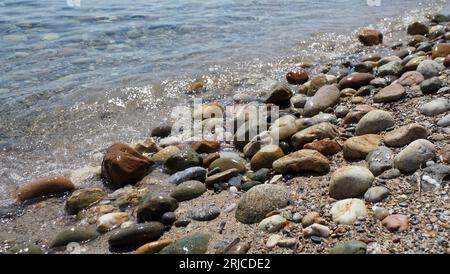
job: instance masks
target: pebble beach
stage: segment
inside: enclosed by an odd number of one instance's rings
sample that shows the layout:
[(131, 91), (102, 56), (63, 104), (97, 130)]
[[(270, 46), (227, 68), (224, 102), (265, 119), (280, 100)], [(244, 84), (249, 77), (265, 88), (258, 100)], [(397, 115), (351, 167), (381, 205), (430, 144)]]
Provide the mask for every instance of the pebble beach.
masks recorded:
[[(341, 44), (328, 41), (326, 34), (317, 34), (322, 54), (319, 60), (304, 54), (281, 60), (272, 79), (264, 79), (263, 83), (229, 84), (220, 96), (211, 96), (211, 90), (222, 87), (220, 81), (199, 78), (180, 84), (190, 100), (202, 98), (202, 104), (194, 106), (184, 119), (200, 121), (200, 129), (213, 128), (200, 137), (174, 130), (177, 121), (166, 113), (144, 138), (123, 138), (98, 147), (85, 166), (57, 172), (46, 172), (7, 190), (8, 202), (0, 205), (0, 253), (43, 253), (98, 254), (121, 253), (148, 254), (376, 254), (450, 254), (450, 206), (449, 193), (450, 167), (450, 16), (430, 9), (407, 23), (398, 18), (359, 28), (339, 36)], [(261, 124), (250, 123), (245, 111), (252, 108), (262, 109), (268, 119)], [(244, 122), (226, 134), (230, 139), (221, 140), (225, 119)], [(248, 134), (254, 129), (259, 133), (255, 137)], [(314, 43), (300, 42), (314, 49)], [(336, 54), (342, 47), (346, 53)]]

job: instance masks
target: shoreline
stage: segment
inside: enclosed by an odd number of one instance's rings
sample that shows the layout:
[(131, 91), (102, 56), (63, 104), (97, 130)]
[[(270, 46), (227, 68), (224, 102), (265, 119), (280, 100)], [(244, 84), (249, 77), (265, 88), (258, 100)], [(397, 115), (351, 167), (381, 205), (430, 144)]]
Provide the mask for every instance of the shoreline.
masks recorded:
[[(329, 184), (335, 171), (345, 166), (367, 166), (365, 158), (348, 162), (340, 149), (337, 154), (327, 156), (330, 171), (319, 174), (307, 170), (298, 173), (287, 172), (280, 177), (278, 172), (271, 171), (269, 181), (278, 177), (274, 185), (280, 185), (289, 193), (291, 202), (268, 215), (283, 217), (283, 226), (276, 232), (260, 231), (257, 223), (248, 225), (236, 220), (235, 211), (225, 212), (232, 204), (238, 204), (247, 191), (224, 190), (217, 193), (210, 189), (197, 198), (187, 201), (178, 201), (178, 208), (174, 211), (178, 220), (190, 219), (191, 209), (214, 206), (220, 209), (219, 216), (209, 221), (191, 221), (187, 227), (173, 227), (159, 239), (174, 240), (198, 232), (210, 231), (210, 238), (207, 253), (214, 253), (229, 246), (236, 238), (240, 238), (241, 250), (246, 249), (245, 244), (251, 246), (247, 253), (327, 253), (333, 247), (348, 240), (358, 240), (366, 244), (365, 249), (369, 253), (448, 253), (448, 213), (448, 184), (444, 184), (441, 189), (433, 192), (422, 192), (415, 182), (415, 175), (400, 174), (390, 179), (374, 178), (370, 185), (388, 188), (389, 196), (376, 205), (388, 209), (387, 215), (400, 214), (407, 217), (409, 228), (403, 232), (389, 232), (374, 216), (373, 203), (366, 201), (367, 215), (352, 225), (337, 224), (330, 212), (331, 208), (338, 199), (331, 198), (328, 192)], [(418, 123), (430, 132), (425, 137), (430, 140), (438, 151), (448, 147), (448, 126), (437, 126), (436, 122), (448, 114), (448, 109), (441, 113), (429, 117), (420, 113), (421, 106), (437, 98), (448, 99), (449, 69), (439, 69), (439, 77), (443, 82), (438, 90), (423, 95), (419, 83), (402, 86), (406, 94), (388, 103), (373, 103), (374, 96), (395, 80), (388, 71), (384, 80), (373, 83), (371, 88), (366, 88), (368, 82), (354, 89), (343, 92), (342, 74), (334, 75), (333, 67), (320, 67), (326, 71), (324, 75), (317, 73), (319, 66), (311, 70), (305, 65), (310, 81), (288, 86), (295, 95), (287, 99), (293, 105), (292, 98), (297, 97), (295, 103), (304, 107), (289, 107), (284, 113), (297, 115), (295, 121), (305, 112), (305, 103), (316, 95), (321, 85), (330, 86), (340, 83), (338, 103), (320, 110), (337, 116), (332, 125), (340, 133), (336, 138), (340, 146), (356, 135), (355, 131), (360, 120), (367, 112), (354, 123), (344, 124), (345, 116), (338, 115), (337, 106), (341, 106), (351, 112), (365, 104), (392, 113), (394, 124), (374, 134), (385, 136), (389, 132), (409, 124)], [(145, 192), (152, 191), (167, 195), (176, 187), (165, 182), (171, 175), (157, 169), (138, 182), (135, 187), (126, 187), (124, 193), (116, 192), (104, 186), (98, 176), (99, 166), (79, 171), (82, 185), (75, 181), (77, 188), (99, 188), (109, 194), (98, 199), (77, 217), (65, 213), (64, 205), (72, 194), (47, 199), (27, 206), (23, 215), (7, 220), (4, 224), (6, 231), (0, 234), (0, 251), (4, 251), (10, 247), (24, 242), (29, 235), (35, 244), (48, 246), (56, 234), (64, 228), (74, 225), (95, 227), (95, 223), (100, 216), (109, 212), (108, 205), (113, 205), (112, 211), (116, 212), (122, 209), (114, 203), (121, 197), (133, 206), (125, 209), (131, 220), (136, 221), (136, 207)], [(393, 51), (388, 46), (370, 47), (368, 51), (381, 52), (377, 61), (373, 61), (374, 56), (364, 63), (361, 59), (362, 53), (368, 50), (354, 41), (356, 54), (346, 67), (346, 59), (334, 60), (334, 65), (348, 72), (357, 67), (363, 71), (375, 68), (372, 73), (376, 77), (381, 66), (376, 63), (385, 56), (383, 65), (404, 60), (413, 53), (402, 51), (408, 47), (404, 45)], [(300, 221), (294, 221), (294, 214), (298, 213), (303, 217), (312, 212), (317, 212), (321, 220), (330, 232), (328, 237), (311, 238)], [(115, 229), (79, 246), (81, 253), (109, 253), (108, 238), (121, 229)], [(235, 174), (242, 182), (250, 181), (253, 157), (243, 157), (239, 152), (231, 156), (245, 160), (244, 176)], [(283, 246), (267, 247), (267, 240), (275, 234), (287, 243)], [(410, 143), (397, 147), (388, 146), (396, 156)], [(449, 165), (435, 155), (428, 160), (435, 160), (435, 164)], [(447, 29), (439, 36), (445, 36), (442, 42), (447, 45)], [(283, 150), (283, 155), (294, 151), (290, 142), (288, 152)], [(156, 146), (161, 146), (161, 139), (155, 137)], [(64, 249), (53, 249), (52, 252), (70, 252)], [(397, 77), (407, 72), (401, 70), (395, 73)], [(329, 100), (325, 94), (318, 103)], [(429, 56), (430, 49), (418, 56)], [(41, 227), (29, 226), (32, 222), (38, 223)], [(152, 151), (152, 146), (145, 145), (145, 150)], [(145, 153), (151, 160), (155, 153)], [(222, 150), (229, 151), (229, 146), (221, 146)], [(264, 97), (259, 93), (259, 105)], [(290, 137), (302, 131), (298, 128)], [(382, 143), (375, 140), (377, 149)], [(184, 150), (187, 145), (180, 145), (179, 149)], [(407, 26), (396, 26), (404, 31)], [(204, 162), (208, 153), (202, 154)], [(436, 41), (427, 37), (425, 41)], [(388, 41), (397, 40), (390, 36)], [(100, 151), (102, 159), (105, 152)], [(209, 143), (202, 145), (209, 148)]]

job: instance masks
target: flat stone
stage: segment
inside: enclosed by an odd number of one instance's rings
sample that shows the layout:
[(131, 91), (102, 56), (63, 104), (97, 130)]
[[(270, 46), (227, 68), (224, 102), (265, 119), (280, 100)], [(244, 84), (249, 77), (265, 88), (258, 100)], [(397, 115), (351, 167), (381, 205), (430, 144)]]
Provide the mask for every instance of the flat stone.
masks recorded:
[(386, 87), (381, 90), (373, 97), (373, 101), (376, 103), (380, 103), (391, 102), (397, 101), (405, 97), (406, 93), (405, 89), (402, 85), (398, 84), (390, 84), (392, 85)]
[(382, 225), (386, 227), (390, 232), (394, 232), (396, 231), (401, 232), (407, 230), (409, 226), (409, 220), (407, 216), (400, 214), (394, 214), (388, 216), (382, 221)]
[(273, 170), (277, 173), (293, 173), (308, 172), (308, 171), (321, 173), (329, 171), (330, 165), (330, 161), (324, 156), (316, 150), (302, 149), (303, 150), (296, 151), (273, 162)]
[(383, 139), (384, 143), (388, 146), (395, 147), (402, 147), (418, 139), (426, 139), (429, 133), (427, 129), (423, 126), (417, 123), (413, 123), (396, 129), (388, 132), (384, 135)]
[(315, 140), (320, 140), (328, 138), (333, 139), (339, 135), (336, 127), (329, 123), (319, 123), (321, 124), (314, 125), (308, 128), (302, 130), (292, 136), (291, 142), (295, 150), (302, 149), (304, 145), (311, 142)]
[(313, 97), (310, 98), (306, 103), (304, 107), (304, 116), (309, 117), (313, 116), (327, 109), (336, 105), (339, 101), (340, 93), (336, 86), (332, 85), (325, 85), (318, 90)]
[(343, 145), (343, 152), (344, 158), (351, 161), (365, 159), (368, 154), (376, 149), (380, 146), (382, 138), (380, 135), (372, 134), (367, 134), (365, 135), (352, 137), (345, 141)]
[(196, 198), (200, 196), (204, 193), (206, 192), (206, 188), (204, 184), (203, 183), (199, 181), (191, 180), (192, 181), (187, 181), (180, 184), (176, 187), (175, 188), (170, 195), (174, 198), (179, 202), (190, 200)]
[(108, 194), (105, 191), (99, 188), (94, 188), (90, 189), (81, 189), (74, 192), (66, 201), (65, 208), (68, 213), (73, 215), (78, 213), (79, 211), (88, 207), (98, 202)]
[(54, 247), (59, 247), (64, 246), (71, 242), (85, 243), (94, 239), (99, 236), (98, 232), (94, 229), (90, 227), (84, 226), (80, 226), (78, 227), (72, 227), (64, 230), (57, 234), (57, 235), (50, 244), (49, 246), (53, 248)]
[(395, 82), (403, 86), (411, 86), (418, 85), (423, 82), (425, 78), (424, 77), (420, 72), (414, 71), (410, 71), (406, 72)]
[(109, 245), (113, 248), (133, 247), (142, 245), (159, 239), (163, 235), (164, 231), (164, 227), (162, 223), (158, 222), (148, 222), (146, 223), (138, 224), (134, 224), (129, 227), (120, 229), (109, 237), (108, 241)]
[(344, 199), (346, 200), (341, 200), (333, 204), (332, 209), (331, 207), (330, 213), (334, 222), (345, 225), (351, 225), (356, 222), (359, 217), (363, 217), (367, 216), (367, 210), (363, 201), (359, 199)]
[(188, 213), (188, 217), (194, 220), (199, 221), (210, 221), (216, 218), (220, 215), (220, 210), (217, 206), (213, 205), (208, 205), (206, 206), (201, 206), (192, 208)]
[(367, 244), (363, 242), (355, 240), (351, 240), (345, 242), (336, 244), (334, 247), (330, 249), (329, 253), (332, 254), (366, 254), (367, 250)]
[(190, 235), (178, 240), (174, 243), (163, 248), (159, 253), (162, 254), (205, 254), (207, 251), (210, 239), (211, 239), (211, 235), (206, 233), (195, 233), (197, 234)]
[(420, 108), (422, 114), (432, 117), (443, 113), (450, 110), (450, 101), (447, 99), (441, 98), (439, 98), (427, 103)]
[(192, 180), (204, 181), (206, 177), (207, 171), (207, 169), (200, 167), (192, 167), (176, 173), (170, 176), (167, 180), (168, 183), (178, 185), (182, 183), (187, 181)]

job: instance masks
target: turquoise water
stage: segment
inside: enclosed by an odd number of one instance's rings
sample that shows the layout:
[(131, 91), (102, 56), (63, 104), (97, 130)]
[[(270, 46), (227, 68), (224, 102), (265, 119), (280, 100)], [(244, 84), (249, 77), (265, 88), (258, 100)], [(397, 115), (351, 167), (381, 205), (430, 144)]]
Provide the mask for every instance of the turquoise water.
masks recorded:
[(7, 196), (19, 184), (37, 176), (62, 172), (93, 162), (97, 164), (102, 150), (113, 141), (129, 142), (146, 136), (151, 129), (166, 119), (171, 107), (189, 100), (193, 97), (185, 92), (191, 80), (201, 79), (207, 83), (207, 92), (201, 95), (210, 99), (225, 100), (236, 93), (256, 91), (267, 87), (272, 80), (281, 79), (285, 72), (305, 56), (312, 56), (317, 63), (343, 55), (354, 46), (353, 32), (356, 28), (371, 25), (378, 27), (388, 32), (394, 32), (404, 28), (404, 24), (425, 16), (426, 12), (436, 12), (446, 5), (446, 1), (421, 1), (413, 0), (381, 1), (381, 6), (369, 6), (366, 0), (319, 1), (293, 0), (288, 1), (248, 0), (197, 1), (193, 0), (170, 1), (118, 0), (79, 1), (71, 0), (22, 1), (0, 0), (0, 168), (0, 197)]

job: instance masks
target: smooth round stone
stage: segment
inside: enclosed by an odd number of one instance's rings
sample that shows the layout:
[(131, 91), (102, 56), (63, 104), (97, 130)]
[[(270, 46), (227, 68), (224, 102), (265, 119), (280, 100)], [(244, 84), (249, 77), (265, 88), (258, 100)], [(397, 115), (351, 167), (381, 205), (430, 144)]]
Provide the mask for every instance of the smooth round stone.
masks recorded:
[(108, 241), (109, 245), (113, 248), (121, 248), (129, 246), (138, 246), (150, 242), (154, 241), (158, 239), (163, 235), (164, 231), (164, 225), (159, 222), (148, 222), (141, 224), (135, 224), (129, 227), (125, 228), (119, 230), (109, 237)]
[(278, 140), (284, 140), (291, 137), (291, 136), (297, 132), (297, 128), (295, 124), (296, 117), (292, 115), (285, 115), (274, 122), (270, 128), (270, 133), (273, 139)]
[(443, 86), (443, 82), (437, 77), (432, 77), (432, 78), (425, 80), (420, 84), (421, 91), (425, 94), (435, 93), (436, 92)]
[(320, 140), (328, 138), (333, 139), (339, 135), (339, 134), (335, 126), (327, 122), (317, 124), (302, 130), (292, 136), (291, 142), (295, 150), (302, 149), (304, 145), (311, 142), (315, 140)]
[(84, 243), (92, 240), (98, 237), (99, 236), (98, 232), (94, 229), (90, 227), (85, 226), (81, 226), (79, 227), (75, 227), (69, 228), (60, 232), (53, 240), (50, 244), (50, 247), (54, 248), (55, 247), (59, 247), (64, 246), (71, 242), (73, 242)]
[(66, 201), (65, 208), (68, 213), (72, 215), (77, 214), (81, 210), (86, 208), (96, 203), (106, 196), (107, 194), (105, 191), (99, 188), (93, 188), (91, 189), (81, 189), (74, 192)]
[(19, 187), (16, 193), (17, 200), (21, 202), (32, 199), (42, 197), (61, 194), (72, 190), (76, 188), (70, 179), (60, 176), (50, 176), (52, 177), (47, 177), (34, 181), (25, 184)]
[(264, 219), (260, 222), (258, 226), (259, 230), (266, 231), (272, 233), (276, 232), (283, 228), (285, 225), (287, 221), (285, 218), (280, 215), (274, 215)]
[(165, 247), (158, 254), (204, 254), (207, 252), (210, 239), (212, 235), (205, 233), (198, 233), (188, 236), (176, 241), (176, 242)]
[(440, 36), (445, 34), (445, 30), (446, 30), (445, 26), (441, 25), (435, 25), (430, 28), (429, 33), (431, 39), (434, 39)]
[(345, 106), (340, 106), (336, 107), (336, 108), (334, 112), (337, 118), (342, 118), (346, 116), (349, 111), (349, 109)]
[(377, 53), (368, 53), (370, 54), (366, 54), (362, 56), (361, 61), (364, 62), (370, 61), (375, 62), (379, 61), (381, 59), (381, 55), (380, 55)]
[(283, 83), (278, 83), (273, 86), (272, 87), (268, 94), (267, 98), (265, 100), (266, 103), (281, 104), (287, 101), (293, 96), (293, 92), (292, 91), (288, 85)]
[(367, 246), (368, 245), (363, 242), (355, 240), (352, 240), (337, 244), (332, 248), (330, 249), (329, 253), (332, 254), (366, 254), (367, 250)]
[(277, 173), (291, 173), (308, 172), (308, 171), (321, 173), (329, 171), (330, 166), (330, 162), (327, 158), (317, 151), (308, 149), (303, 149), (292, 153), (277, 160), (273, 164), (273, 170)]
[(238, 169), (240, 173), (245, 173), (246, 169), (244, 164), (240, 161), (234, 159), (228, 158), (219, 158), (211, 163), (211, 165), (207, 168), (210, 170), (211, 170), (217, 167), (220, 168), (221, 171), (225, 171), (231, 169)]
[(358, 160), (365, 159), (367, 155), (371, 152), (375, 150), (380, 146), (382, 139), (381, 135), (371, 134), (367, 134), (365, 135), (357, 136), (349, 138), (348, 140), (344, 142), (343, 147), (343, 154), (345, 159), (350, 160)]
[(262, 184), (262, 182), (258, 181), (249, 181), (251, 182), (246, 182), (241, 185), (241, 189), (244, 191), (247, 191), (254, 187), (254, 186)]
[(213, 175), (207, 177), (205, 181), (205, 185), (208, 187), (210, 187), (216, 184), (221, 184), (226, 182), (232, 178), (238, 176), (239, 172), (237, 169), (229, 169), (225, 171), (217, 173)]
[(370, 82), (370, 85), (376, 87), (380, 87), (382, 88), (387, 86), (388, 84), (386, 80), (387, 79), (381, 78), (376, 78)]
[(247, 175), (248, 178), (254, 181), (258, 181), (262, 183), (263, 183), (270, 178), (270, 169), (266, 168), (262, 168), (255, 172)]
[(384, 143), (388, 146), (395, 147), (401, 147), (407, 145), (415, 140), (420, 139), (426, 139), (428, 135), (428, 130), (420, 124), (414, 123), (396, 129), (388, 132), (384, 135), (383, 139)]
[(304, 68), (303, 70), (302, 68), (295, 71), (291, 71), (287, 73), (286, 78), (287, 82), (290, 84), (295, 85), (299, 85), (304, 83), (308, 81), (309, 77), (308, 73)]
[(176, 220), (176, 216), (174, 212), (166, 212), (161, 216), (161, 220), (159, 221), (165, 225), (172, 225)]
[(442, 127), (446, 127), (450, 126), (450, 114), (447, 114), (447, 115), (440, 119), (437, 123), (438, 126)]
[(255, 154), (252, 158), (250, 163), (251, 165), (252, 170), (256, 171), (262, 168), (270, 168), (272, 167), (272, 163), (278, 159), (284, 156), (284, 153), (280, 147), (276, 145), (269, 145), (264, 147)]
[(442, 98), (439, 98), (427, 103), (420, 108), (422, 114), (431, 117), (438, 115), (450, 110), (450, 100)]
[(311, 236), (310, 238), (313, 243), (320, 244), (322, 241), (320, 237), (316, 236)]
[(390, 149), (386, 147), (379, 147), (368, 154), (366, 158), (366, 162), (368, 163), (368, 167), (374, 176), (377, 176), (381, 174), (386, 170), (387, 170), (391, 169), (393, 164), (394, 152)]
[(397, 168), (393, 168), (385, 171), (380, 175), (379, 176), (380, 179), (392, 179), (400, 177), (402, 175), (400, 171), (401, 170), (395, 169)]
[[(443, 62), (443, 64), (446, 68), (450, 67), (450, 55), (449, 55), (447, 56), (446, 56)], [(1, 91), (0, 93), (1, 95)]]
[(340, 98), (340, 94), (339, 90), (336, 86), (332, 85), (325, 85), (318, 90), (313, 97), (310, 98), (306, 103), (304, 107), (304, 117), (310, 117), (320, 113), (328, 108), (332, 107), (338, 103)]
[(358, 197), (363, 195), (372, 184), (375, 178), (374, 177), (370, 170), (364, 167), (354, 166), (348, 166), (337, 169), (332, 175), (329, 189), (329, 193), (332, 198), (337, 199), (341, 199)]
[(101, 216), (97, 221), (97, 231), (101, 232), (103, 233), (114, 229), (118, 227), (123, 223), (129, 220), (129, 218), (128, 213), (124, 212), (118, 212), (114, 213), (109, 213)]
[(415, 22), (407, 26), (407, 33), (410, 35), (425, 35), (429, 33), (429, 28), (424, 24), (420, 22)]
[(424, 60), (418, 65), (417, 70), (417, 71), (423, 75), (425, 79), (431, 78), (432, 77), (439, 76), (440, 73), (443, 69), (444, 71), (444, 66), (432, 60)]
[(362, 117), (358, 123), (356, 127), (355, 135), (375, 134), (383, 131), (395, 125), (395, 121), (391, 113), (381, 110), (372, 110)]
[(305, 105), (309, 97), (303, 94), (296, 94), (298, 95), (294, 95), (290, 100), (293, 107), (298, 108), (303, 108)]
[(315, 223), (303, 229), (303, 235), (307, 237), (311, 237), (315, 236), (324, 238), (328, 238), (330, 234), (330, 229), (326, 226), (321, 224)]
[(324, 220), (321, 218), (319, 213), (317, 212), (309, 212), (302, 218), (301, 222), (303, 227), (308, 227), (313, 224), (317, 223), (319, 224), (324, 223)]
[(191, 222), (191, 220), (187, 219), (183, 219), (179, 220), (176, 220), (173, 225), (176, 227), (187, 227)]
[[(404, 66), (404, 70), (407, 71), (412, 71), (417, 69), (420, 64), (421, 63), (426, 60), (427, 60), (427, 56), (415, 56), (407, 62)], [(424, 78), (426, 77), (423, 74)], [(417, 72), (421, 73), (420, 71)]]
[(323, 139), (325, 140), (321, 140), (315, 141), (311, 143), (306, 144), (302, 147), (305, 149), (310, 149), (315, 150), (326, 156), (330, 156), (336, 154), (342, 150), (342, 147), (337, 141), (333, 140)]
[(163, 239), (165, 240), (160, 240), (148, 243), (143, 245), (137, 249), (136, 248), (135, 254), (154, 254), (160, 251), (165, 247), (169, 245), (174, 243), (174, 241), (170, 239)]
[(368, 105), (357, 105), (354, 109), (347, 114), (344, 119), (344, 124), (351, 124), (358, 123), (361, 118), (369, 112), (373, 110), (374, 110), (374, 108)]
[(377, 62), (378, 67), (380, 67), (392, 62), (398, 62), (396, 61), (400, 62), (401, 60), (398, 56), (392, 55), (384, 57)]
[(425, 78), (423, 76), (420, 72), (414, 71), (410, 71), (406, 72), (395, 82), (403, 86), (411, 86), (418, 85), (423, 82)]
[(218, 103), (216, 102), (212, 102), (210, 103), (204, 104), (194, 109), (193, 113), (193, 117), (194, 119), (205, 120), (216, 117), (222, 117), (224, 110), (222, 106)]
[(432, 58), (435, 59), (441, 57), (447, 57), (450, 53), (450, 44), (446, 43), (438, 43), (440, 44), (436, 44), (432, 49)]
[(257, 223), (264, 219), (267, 213), (284, 207), (290, 202), (289, 192), (283, 185), (261, 184), (253, 187), (242, 196), (238, 204), (235, 214), (236, 219), (242, 223), (247, 224)]
[(206, 206), (201, 206), (193, 208), (189, 211), (188, 216), (190, 218), (197, 221), (210, 221), (216, 218), (220, 215), (220, 210), (217, 206), (213, 205), (208, 205)]
[(362, 62), (364, 63), (360, 63), (352, 64), (352, 65), (354, 68), (355, 72), (366, 73), (371, 73), (373, 70), (373, 66), (371, 63), (367, 62), (367, 63)]
[(409, 220), (407, 216), (400, 214), (394, 214), (388, 216), (382, 221), (382, 225), (386, 227), (390, 232), (394, 232), (396, 231), (401, 232), (407, 230), (409, 226)]
[(302, 217), (300, 213), (299, 212), (295, 212), (292, 217), (292, 221), (295, 223), (300, 223), (302, 221)]
[(8, 249), (5, 253), (6, 254), (45, 254), (46, 252), (42, 247), (31, 243), (27, 243), (29, 244), (22, 244), (14, 246)]
[(327, 113), (321, 113), (309, 118), (302, 118), (295, 120), (295, 124), (297, 128), (297, 130), (301, 130), (317, 125), (321, 123), (326, 123), (335, 124), (337, 123), (337, 119), (335, 115)]
[(190, 180), (192, 181), (187, 181), (180, 184), (176, 187), (175, 188), (170, 195), (174, 198), (179, 202), (190, 200), (196, 198), (200, 196), (204, 193), (206, 192), (206, 188), (204, 184), (202, 182), (198, 181)]
[(162, 138), (167, 137), (171, 134), (172, 128), (172, 126), (168, 125), (163, 125), (156, 127), (152, 129), (151, 134), (152, 137), (160, 137)]
[(402, 70), (402, 66), (400, 61), (393, 61), (381, 66), (377, 69), (379, 78), (380, 77), (383, 77), (389, 75), (399, 75)]
[(170, 176), (167, 180), (168, 183), (178, 185), (184, 182), (191, 180), (195, 180), (204, 181), (206, 177), (207, 171), (207, 169), (200, 167), (194, 167), (181, 171), (180, 171)]
[(334, 222), (345, 225), (350, 225), (354, 223), (358, 218), (367, 216), (367, 211), (363, 200), (357, 199), (345, 199), (334, 203), (330, 211), (330, 213)]
[(427, 140), (423, 139), (419, 139), (412, 142), (397, 155), (394, 159), (394, 167), (398, 169), (405, 174), (413, 173), (429, 160), (435, 158), (435, 148), (433, 144)]
[(364, 195), (364, 198), (367, 202), (376, 203), (381, 201), (388, 197), (390, 192), (388, 191), (390, 190), (385, 187), (381, 186), (376, 186), (368, 189)]
[(382, 220), (387, 217), (390, 213), (389, 212), (386, 208), (380, 207), (374, 207), (374, 216), (376, 219), (381, 221)]
[(339, 83), (340, 88), (343, 89), (350, 88), (354, 89), (358, 89), (361, 87), (369, 84), (371, 80), (375, 78), (372, 74), (368, 73), (353, 73), (343, 78)]
[(188, 168), (197, 166), (201, 166), (202, 164), (203, 159), (202, 158), (199, 154), (194, 151), (189, 149), (190, 150), (185, 150), (177, 153), (169, 157), (165, 163), (166, 167), (170, 170), (176, 172), (184, 170)]
[(158, 163), (164, 163), (172, 156), (180, 152), (180, 150), (178, 147), (174, 146), (170, 146), (163, 148), (163, 149), (156, 153), (150, 158), (153, 162)]
[(164, 213), (169, 212), (174, 212), (178, 208), (178, 204), (177, 200), (170, 196), (166, 194), (161, 194), (150, 192), (143, 198), (140, 204), (137, 209), (137, 216), (138, 222), (155, 221), (159, 220)]
[(386, 87), (382, 89), (373, 97), (373, 101), (376, 103), (381, 103), (397, 101), (405, 97), (406, 93), (405, 89), (402, 85), (398, 84), (390, 84), (392, 85)]

